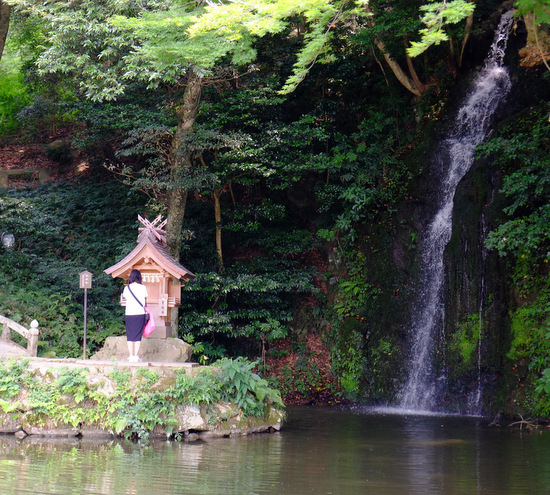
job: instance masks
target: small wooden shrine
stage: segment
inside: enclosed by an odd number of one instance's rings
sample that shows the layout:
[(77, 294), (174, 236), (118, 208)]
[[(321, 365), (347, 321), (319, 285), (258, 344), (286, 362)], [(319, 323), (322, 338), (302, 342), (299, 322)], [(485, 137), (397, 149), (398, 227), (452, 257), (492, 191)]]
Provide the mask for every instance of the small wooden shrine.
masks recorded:
[[(149, 338), (168, 338), (173, 336), (170, 313), (170, 309), (179, 306), (181, 302), (181, 280), (187, 282), (196, 276), (174, 259), (169, 253), (166, 247), (165, 232), (163, 228), (166, 224), (166, 220), (162, 221), (160, 214), (152, 223), (138, 215), (139, 220), (143, 226), (138, 236), (137, 245), (125, 258), (103, 271), (115, 278), (122, 278), (127, 281), (132, 270), (137, 269), (142, 273), (142, 282), (147, 288), (148, 295), (147, 305), (153, 315), (156, 328)], [(126, 301), (121, 297), (121, 305), (125, 305)]]

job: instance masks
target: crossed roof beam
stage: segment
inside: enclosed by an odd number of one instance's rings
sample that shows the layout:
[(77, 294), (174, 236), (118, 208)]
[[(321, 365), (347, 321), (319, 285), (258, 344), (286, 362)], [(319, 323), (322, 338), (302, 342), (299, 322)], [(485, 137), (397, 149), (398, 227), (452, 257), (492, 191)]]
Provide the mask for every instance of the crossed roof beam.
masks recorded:
[(158, 215), (152, 222), (138, 214), (138, 219), (144, 227), (137, 229), (141, 232), (148, 230), (152, 232), (155, 236), (162, 244), (166, 244), (166, 237), (165, 239), (166, 231), (162, 229), (167, 224), (167, 219), (163, 220), (161, 215)]

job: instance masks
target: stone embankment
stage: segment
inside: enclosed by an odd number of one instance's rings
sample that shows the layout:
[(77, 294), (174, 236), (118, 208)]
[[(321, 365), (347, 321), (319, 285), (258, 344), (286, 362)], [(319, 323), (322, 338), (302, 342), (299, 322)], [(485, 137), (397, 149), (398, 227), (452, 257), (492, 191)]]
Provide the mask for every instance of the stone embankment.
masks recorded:
[(279, 408), (267, 406), (262, 417), (246, 416), (236, 404), (222, 401), (211, 403), (207, 398), (203, 401), (193, 398), (189, 403), (181, 387), (183, 374), (193, 378), (211, 368), (187, 362), (144, 361), (131, 364), (124, 359), (63, 359), (27, 358), (20, 356), (7, 356), (0, 359), (0, 434), (15, 434), (19, 439), (31, 435), (66, 437), (76, 436), (111, 438), (116, 436), (178, 438), (187, 441), (202, 439), (241, 436), (255, 433), (280, 431), (285, 413)]

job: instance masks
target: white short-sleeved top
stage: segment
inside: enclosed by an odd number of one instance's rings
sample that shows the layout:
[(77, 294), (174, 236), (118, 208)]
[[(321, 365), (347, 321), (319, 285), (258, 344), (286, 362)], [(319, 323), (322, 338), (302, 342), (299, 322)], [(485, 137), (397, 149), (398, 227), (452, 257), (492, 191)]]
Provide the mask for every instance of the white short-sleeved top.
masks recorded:
[[(126, 301), (125, 312), (126, 315), (141, 315), (145, 314), (144, 306), (145, 306), (147, 296), (148, 298), (147, 290), (145, 286), (136, 282), (124, 287), (123, 294), (122, 294)], [(138, 303), (132, 294), (132, 293), (136, 296), (139, 301), (143, 304), (143, 306)], [(128, 287), (131, 287), (132, 292), (131, 294)]]

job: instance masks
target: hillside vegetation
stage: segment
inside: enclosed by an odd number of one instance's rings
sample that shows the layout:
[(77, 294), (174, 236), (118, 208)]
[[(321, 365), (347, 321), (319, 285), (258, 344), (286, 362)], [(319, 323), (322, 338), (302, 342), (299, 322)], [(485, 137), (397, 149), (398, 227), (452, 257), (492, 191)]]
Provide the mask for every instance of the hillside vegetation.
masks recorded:
[[(257, 368), (281, 387), (286, 402), (327, 404), (343, 401), (392, 402), (401, 377), (406, 350), (405, 330), (418, 267), (417, 241), (432, 197), (428, 158), (468, 79), (483, 60), (501, 13), (512, 6), (491, 1), (442, 3), (334, 1), (288, 2), (257, 2), (267, 11), (218, 11), (209, 3), (160, 0), (114, 2), (82, 0), (69, 9), (59, 2), (0, 0), (11, 8), (7, 41), (0, 63), (0, 157), (2, 169), (48, 168), (51, 180), (41, 185), (31, 176), (16, 177), (0, 193), (0, 232), (13, 232), (17, 241), (11, 250), (0, 248), (0, 313), (24, 324), (36, 318), (41, 328), (40, 356), (79, 356), (82, 351), (83, 291), (78, 288), (78, 272), (93, 272), (93, 287), (88, 296), (88, 346), (93, 354), (108, 335), (123, 335), (122, 311), (117, 302), (122, 285), (102, 272), (133, 249), (138, 231), (137, 215), (166, 218), (170, 252), (198, 277), (184, 287), (177, 335), (194, 346), (194, 359), (205, 365), (224, 357), (245, 356), (257, 362)], [(548, 15), (542, 4), (518, 1), (517, 20), (506, 57), (516, 88), (489, 141), (483, 144), (461, 195), (477, 207), (490, 196), (489, 231), (478, 247), (486, 246), (491, 268), (485, 315), (449, 282), (450, 319), (445, 328), (451, 376), (459, 383), (470, 381), (480, 366), (474, 356), (483, 355), (483, 375), (488, 384), (487, 412), (550, 416), (549, 196), (550, 98)], [(464, 256), (464, 242), (453, 242), (447, 257), (450, 275)], [(456, 235), (479, 223), (479, 217), (463, 215), (464, 226)], [(420, 54), (410, 59), (410, 41), (420, 42)], [(484, 321), (484, 342), (474, 330)], [(473, 265), (471, 275), (461, 271), (457, 279), (477, 276)]]

